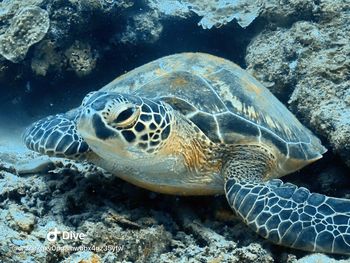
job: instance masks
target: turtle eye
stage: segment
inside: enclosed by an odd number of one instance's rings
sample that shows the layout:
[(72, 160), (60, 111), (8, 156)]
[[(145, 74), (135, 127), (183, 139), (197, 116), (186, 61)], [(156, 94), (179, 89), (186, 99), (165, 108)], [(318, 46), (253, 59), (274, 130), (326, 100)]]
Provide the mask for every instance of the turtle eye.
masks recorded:
[(140, 112), (140, 110), (139, 109), (133, 106), (125, 109), (120, 112), (117, 117), (113, 120), (113, 124), (114, 124), (118, 127), (127, 128), (125, 127), (130, 127), (135, 124), (135, 123), (139, 116)]

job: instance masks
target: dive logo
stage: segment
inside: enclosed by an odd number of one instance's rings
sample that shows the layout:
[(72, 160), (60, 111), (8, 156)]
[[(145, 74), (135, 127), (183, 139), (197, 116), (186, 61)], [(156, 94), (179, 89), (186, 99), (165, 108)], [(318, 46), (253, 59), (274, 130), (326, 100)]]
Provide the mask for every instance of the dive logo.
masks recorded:
[(83, 240), (86, 236), (86, 234), (72, 231), (59, 231), (55, 226), (54, 230), (48, 232), (46, 237), (48, 241), (53, 242), (55, 242), (57, 239), (59, 235), (61, 235), (63, 240)]

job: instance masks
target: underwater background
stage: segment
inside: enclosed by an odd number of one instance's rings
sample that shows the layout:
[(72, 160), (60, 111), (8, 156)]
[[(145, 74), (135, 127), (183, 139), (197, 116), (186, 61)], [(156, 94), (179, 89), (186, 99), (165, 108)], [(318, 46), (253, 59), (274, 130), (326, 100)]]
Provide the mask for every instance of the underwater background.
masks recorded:
[[(183, 52), (205, 52), (231, 60), (245, 69), (261, 82), (296, 115), (299, 120), (319, 137), (329, 150), (323, 159), (283, 179), (317, 192), (338, 197), (350, 198), (350, 2), (346, 0), (258, 0), (134, 0), (0, 0), (0, 262), (290, 262), (345, 261), (348, 257), (316, 255), (274, 245), (258, 236), (235, 218), (224, 197), (177, 197), (158, 194), (138, 188), (106, 174), (102, 170), (63, 160), (50, 161), (44, 158), (38, 162), (49, 167), (43, 174), (41, 169), (25, 175), (18, 174), (19, 168), (30, 170), (29, 159), (35, 167), (37, 155), (26, 150), (21, 141), (21, 134), (26, 126), (40, 118), (69, 110), (79, 105), (87, 92), (99, 89), (123, 73), (163, 56)], [(27, 251), (24, 246), (51, 246), (46, 237), (47, 232), (55, 227), (61, 230), (86, 233), (88, 237), (82, 241), (59, 240), (60, 245), (72, 245), (119, 246), (119, 251)]]

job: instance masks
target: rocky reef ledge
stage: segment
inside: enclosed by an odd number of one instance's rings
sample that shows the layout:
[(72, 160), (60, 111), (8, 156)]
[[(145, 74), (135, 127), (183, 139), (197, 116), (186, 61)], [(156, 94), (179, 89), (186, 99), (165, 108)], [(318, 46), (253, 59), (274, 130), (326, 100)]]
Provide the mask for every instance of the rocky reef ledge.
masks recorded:
[[(276, 246), (258, 236), (245, 225), (234, 217), (223, 196), (189, 198), (163, 195), (150, 192), (133, 186), (114, 177), (100, 169), (87, 164), (40, 156), (26, 150), (21, 144), (0, 140), (0, 262), (58, 262), (63, 263), (98, 262), (241, 262), (271, 263), (276, 262), (296, 263), (313, 262), (349, 262), (339, 258), (330, 258), (321, 254), (308, 255), (309, 253)], [(54, 231), (61, 231), (55, 240)]]
[[(87, 92), (98, 89), (122, 73), (164, 55), (187, 51), (202, 51), (227, 58), (245, 68), (268, 88), (309, 128), (318, 136), (329, 150), (323, 159), (299, 172), (282, 179), (315, 191), (334, 196), (349, 198), (350, 136), (350, 4), (348, 0), (260, 0), (256, 1), (196, 0), (26, 0), (1, 0), (0, 8), (0, 120), (4, 125), (0, 125), (0, 262), (289, 262), (348, 262), (347, 257), (312, 254), (273, 245), (256, 235), (235, 218), (224, 197), (198, 197), (188, 198), (162, 195), (143, 190), (122, 181), (91, 165), (43, 157), (25, 150), (14, 131), (43, 116), (68, 110), (78, 105)], [(48, 240), (47, 234), (56, 230), (70, 234), (70, 239), (59, 238), (54, 243)]]

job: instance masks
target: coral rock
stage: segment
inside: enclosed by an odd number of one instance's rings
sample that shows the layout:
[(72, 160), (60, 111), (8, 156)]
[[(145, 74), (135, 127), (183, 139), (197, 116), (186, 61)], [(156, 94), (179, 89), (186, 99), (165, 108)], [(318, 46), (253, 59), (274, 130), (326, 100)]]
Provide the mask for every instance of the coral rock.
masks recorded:
[[(350, 135), (349, 131), (350, 123), (350, 97), (349, 88), (350, 84), (349, 75), (350, 61), (349, 57), (350, 51), (349, 38), (350, 40), (349, 12), (343, 12), (350, 7), (346, 1), (325, 1), (314, 11), (313, 16), (318, 18), (320, 22), (308, 21), (300, 21), (291, 24), (290, 28), (278, 28), (266, 30), (259, 34), (250, 44), (247, 50), (246, 60), (250, 72), (267, 86), (280, 98), (290, 103), (293, 112), (302, 117), (305, 124), (327, 139), (332, 150), (343, 158), (350, 167)], [(339, 14), (335, 15), (333, 10), (338, 10)]]
[(159, 38), (163, 29), (162, 25), (159, 21), (159, 17), (157, 12), (145, 12), (147, 13), (142, 13), (132, 17), (128, 22), (125, 32), (120, 35), (119, 40), (122, 43), (129, 43), (133, 44), (146, 43), (152, 43), (156, 42)]
[(259, 14), (262, 3), (260, 1), (244, 0), (205, 0), (207, 1), (199, 0), (191, 1), (187, 0), (183, 1), (167, 0), (149, 0), (149, 6), (154, 9), (165, 15), (181, 17), (186, 17), (192, 12), (196, 13), (199, 16), (203, 18), (197, 23), (205, 29), (210, 29), (215, 26), (218, 27), (226, 24), (230, 22), (235, 18), (241, 27), (247, 27)]
[(87, 43), (76, 41), (65, 53), (65, 54), (68, 59), (70, 67), (73, 69), (78, 76), (82, 76), (87, 75), (95, 68), (96, 64), (97, 57), (98, 57), (95, 51), (91, 49), (91, 46)]
[(43, 39), (49, 28), (50, 23), (49, 18), (47, 11), (35, 6), (27, 6), (19, 11), (12, 20), (10, 25), (4, 33), (0, 37), (0, 54), (8, 60), (14, 62), (18, 62), (24, 59), (30, 46), (38, 42)]
[(24, 212), (16, 205), (12, 205), (9, 207), (8, 214), (6, 218), (6, 219), (10, 227), (14, 229), (30, 233), (34, 226), (35, 222), (35, 217), (33, 214)]

